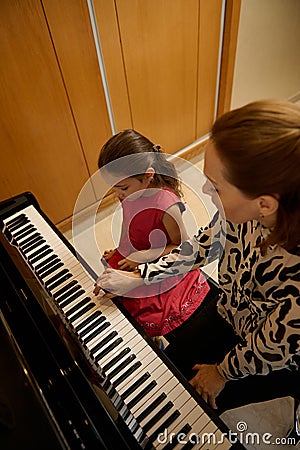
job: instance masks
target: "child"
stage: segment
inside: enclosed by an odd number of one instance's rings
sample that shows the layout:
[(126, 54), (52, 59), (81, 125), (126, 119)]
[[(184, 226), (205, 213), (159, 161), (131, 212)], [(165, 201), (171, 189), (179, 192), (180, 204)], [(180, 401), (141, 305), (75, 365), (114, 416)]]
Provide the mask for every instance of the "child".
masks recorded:
[[(105, 251), (103, 257), (111, 268), (134, 271), (138, 264), (152, 261), (176, 248), (184, 240), (188, 238), (182, 219), (182, 212), (186, 209), (181, 198), (180, 186), (174, 165), (168, 161), (159, 146), (155, 145), (145, 137), (133, 130), (126, 130), (110, 138), (101, 150), (98, 165), (103, 173), (118, 175), (118, 180), (113, 187), (114, 191), (121, 203), (123, 214), (123, 220), (120, 241), (117, 249)], [(167, 339), (174, 335), (174, 330), (185, 322), (197, 309), (209, 290), (209, 286), (203, 274), (198, 269), (183, 276), (174, 277), (156, 286), (143, 286), (133, 290), (118, 299), (151, 337), (164, 335)], [(99, 290), (96, 285), (94, 293), (98, 294)]]

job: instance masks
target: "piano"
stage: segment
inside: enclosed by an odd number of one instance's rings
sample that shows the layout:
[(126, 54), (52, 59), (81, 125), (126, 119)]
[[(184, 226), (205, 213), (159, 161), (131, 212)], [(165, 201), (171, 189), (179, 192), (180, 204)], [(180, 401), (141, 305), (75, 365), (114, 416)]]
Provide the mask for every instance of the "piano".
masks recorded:
[(92, 294), (94, 281), (98, 277), (43, 212), (33, 194), (26, 192), (0, 203), (0, 333), (1, 337), (0, 366), (7, 377), (1, 376), (0, 399), (0, 441), (6, 450), (21, 448), (40, 449), (112, 449), (156, 449), (163, 450), (180, 449), (227, 450), (231, 448), (245, 448), (239, 443), (232, 443), (227, 426), (194, 390), (168, 359), (120, 305), (113, 299), (99, 300)]

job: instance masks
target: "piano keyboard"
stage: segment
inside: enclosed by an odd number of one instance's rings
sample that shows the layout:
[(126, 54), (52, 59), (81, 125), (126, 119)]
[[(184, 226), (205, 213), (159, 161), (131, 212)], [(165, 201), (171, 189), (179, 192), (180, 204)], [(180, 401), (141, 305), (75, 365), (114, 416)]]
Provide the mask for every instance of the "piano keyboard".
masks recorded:
[[(67, 326), (76, 336), (84, 353), (101, 378), (103, 389), (142, 449), (155, 448), (160, 450), (181, 449), (207, 449), (209, 440), (209, 449), (227, 450), (232, 445), (214, 422), (147, 342), (139, 333), (132, 324), (110, 299), (102, 300), (92, 295), (94, 280), (34, 206), (30, 205), (5, 219), (3, 233), (12, 245), (16, 247), (49, 296), (54, 306)], [(162, 434), (167, 430), (164, 440)]]

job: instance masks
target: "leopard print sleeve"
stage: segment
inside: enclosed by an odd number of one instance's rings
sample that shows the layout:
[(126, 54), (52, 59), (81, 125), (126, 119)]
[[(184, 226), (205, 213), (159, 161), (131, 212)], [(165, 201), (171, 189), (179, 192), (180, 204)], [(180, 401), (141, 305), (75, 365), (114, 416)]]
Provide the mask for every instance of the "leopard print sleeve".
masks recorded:
[(226, 225), (224, 220), (222, 220), (217, 212), (208, 226), (200, 228), (197, 234), (191, 239), (182, 243), (180, 246), (167, 255), (160, 258), (155, 262), (138, 265), (138, 267), (146, 285), (162, 281), (168, 277), (186, 273), (196, 268), (201, 267), (221, 257), (223, 251), (225, 240), (225, 231)]
[[(227, 379), (235, 379), (256, 374), (264, 375), (276, 370), (286, 368), (291, 370), (298, 369), (300, 364), (300, 280), (299, 276), (300, 264), (300, 257), (296, 255), (290, 255), (281, 249), (271, 257), (258, 264), (255, 271), (255, 287), (252, 292), (252, 298), (249, 304), (248, 321), (254, 323), (240, 343), (228, 353), (223, 361), (218, 367), (221, 374)], [(255, 306), (257, 311), (254, 313)]]

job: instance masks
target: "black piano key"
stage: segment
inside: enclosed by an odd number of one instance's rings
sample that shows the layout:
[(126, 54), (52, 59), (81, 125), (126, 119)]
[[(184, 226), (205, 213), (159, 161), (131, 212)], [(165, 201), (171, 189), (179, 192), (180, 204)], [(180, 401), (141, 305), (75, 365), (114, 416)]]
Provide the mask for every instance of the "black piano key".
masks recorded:
[(109, 378), (107, 377), (102, 385), (104, 391), (108, 394), (108, 391), (110, 388), (112, 392), (113, 390), (113, 395), (116, 391), (116, 390), (112, 385), (112, 384)]
[(23, 216), (25, 217), (19, 217), (15, 222), (10, 225), (8, 223), (6, 224), (8, 229), (12, 232), (26, 224), (30, 222), (28, 218), (29, 217)]
[(96, 356), (94, 358), (95, 362), (97, 362), (110, 353), (114, 349), (123, 342), (123, 339), (120, 337), (119, 337), (112, 343)]
[(44, 267), (56, 258), (58, 258), (59, 257), (55, 254), (53, 254), (50, 256), (45, 260), (39, 264), (36, 265), (34, 269), (37, 273), (42, 272), (44, 269)]
[[(132, 354), (116, 367), (109, 375), (111, 379), (115, 376), (123, 369), (129, 365), (135, 358), (136, 360), (136, 355)], [(104, 367), (103, 370), (104, 372)]]
[(62, 288), (57, 291), (57, 292), (53, 294), (54, 299), (58, 299), (60, 296), (59, 302), (67, 298), (68, 297), (67, 290), (76, 285), (78, 285), (79, 287), (77, 280), (72, 280), (71, 282), (66, 285)]
[(76, 311), (89, 303), (91, 299), (88, 297), (86, 297), (83, 299), (71, 308), (64, 314), (68, 317), (69, 317), (76, 312)]
[(59, 261), (58, 259), (54, 259), (50, 264), (47, 264), (47, 270), (41, 271), (38, 274), (38, 275), (42, 280), (46, 277), (50, 275), (54, 272), (60, 268), (64, 265), (63, 262)]
[(46, 289), (48, 289), (52, 283), (53, 283), (63, 276), (64, 275), (71, 272), (69, 270), (65, 268), (66, 269), (63, 269), (55, 275), (48, 279), (45, 284)]
[(157, 398), (153, 400), (153, 401), (149, 406), (144, 409), (142, 413), (136, 418), (137, 422), (140, 423), (160, 404), (167, 398), (167, 395), (165, 393), (161, 393)]
[(43, 236), (38, 235), (38, 233), (37, 232), (34, 236), (33, 234), (31, 238), (27, 243), (20, 245), (19, 244), (19, 248), (25, 253), (29, 252), (33, 250), (34, 246), (39, 245), (46, 242), (46, 240), (41, 237)]
[[(113, 339), (113, 337), (117, 336), (118, 332), (114, 331), (109, 334), (103, 339), (99, 342), (91, 349), (90, 353), (93, 355), (111, 340)], [(106, 325), (106, 327), (106, 328), (111, 325), (110, 324), (109, 321), (102, 325), (102, 326)], [(109, 324), (107, 325), (105, 324)]]
[(6, 222), (6, 227), (8, 227), (8, 228), (12, 226), (21, 220), (27, 217), (24, 213), (22, 213), (12, 219), (10, 219), (10, 220)]
[(109, 322), (105, 322), (101, 325), (96, 327), (96, 329), (91, 333), (87, 336), (82, 338), (83, 343), (86, 345), (97, 336), (102, 333), (105, 329), (109, 327), (112, 324)]
[(151, 444), (157, 439), (158, 435), (164, 431), (164, 430), (169, 428), (176, 419), (181, 415), (179, 410), (176, 410), (153, 432), (149, 438), (148, 437), (149, 442), (145, 448), (145, 450), (151, 448)]
[[(117, 331), (113, 331), (92, 348), (91, 351), (92, 354), (99, 350), (99, 349), (107, 343), (115, 336), (117, 335)], [(111, 325), (110, 322), (105, 322), (95, 331), (97, 331), (91, 339), (89, 335), (85, 340), (84, 338), (83, 342), (86, 344), (92, 340), (95, 336), (101, 333), (107, 328)]]
[(162, 450), (173, 450), (178, 444), (180, 439), (182, 441), (183, 438), (192, 430), (192, 426), (188, 423), (184, 425), (180, 430), (172, 439)]
[(30, 259), (29, 257), (28, 260), (31, 265), (35, 264), (35, 262), (36, 262), (43, 258), (49, 254), (53, 252), (54, 251), (50, 248), (47, 249), (34, 258), (33, 259), (31, 255)]
[(92, 330), (106, 320), (106, 318), (104, 315), (100, 314), (99, 317), (95, 316), (97, 317), (96, 320), (95, 320), (81, 332), (77, 333), (80, 338), (83, 338), (84, 336), (85, 335), (92, 331)]
[(124, 400), (129, 396), (136, 390), (150, 377), (150, 373), (148, 372), (147, 372), (144, 374), (133, 383), (122, 395), (122, 399)]
[[(106, 372), (111, 368), (121, 359), (132, 350), (128, 347), (127, 347), (124, 349), (113, 358), (105, 365), (103, 367), (103, 372)], [(112, 376), (111, 374), (110, 376)]]
[[(48, 292), (52, 292), (58, 287), (61, 285), (63, 285), (68, 279), (72, 278), (73, 275), (66, 269), (63, 270), (67, 270), (67, 273), (61, 275), (57, 280), (50, 284), (47, 284), (46, 288)], [(82, 287), (79, 285), (78, 289), (80, 289)], [(55, 296), (57, 294), (56, 292)], [(76, 282), (77, 284), (77, 281)]]
[[(50, 249), (50, 245), (46, 244), (39, 248), (35, 251), (36, 252), (31, 253), (28, 250), (24, 251), (21, 248), (21, 250), (25, 256), (27, 260), (33, 264), (33, 260), (37, 257), (41, 258), (40, 257), (41, 253), (45, 252), (46, 250)], [(29, 256), (28, 253), (30, 253), (30, 254)], [(51, 251), (53, 251), (52, 248)], [(28, 255), (28, 257), (26, 256)]]
[[(130, 430), (132, 434), (135, 434), (136, 432), (140, 427), (139, 423), (134, 418), (134, 422), (130, 424)], [(140, 436), (139, 442), (143, 440), (146, 436), (144, 432), (143, 433), (141, 437)]]
[(126, 371), (117, 379), (113, 382), (114, 387), (116, 387), (120, 384), (130, 375), (138, 369), (142, 364), (140, 361), (138, 361), (134, 364)]
[(17, 242), (17, 243), (19, 242), (28, 236), (28, 239), (30, 239), (32, 235), (35, 231), (37, 231), (35, 227), (32, 225), (28, 225), (28, 227), (22, 228), (19, 233), (17, 238), (15, 238), (14, 234), (13, 236)]
[(75, 321), (87, 312), (96, 306), (96, 304), (92, 302), (89, 303), (89, 304), (84, 307), (84, 308), (79, 311), (78, 312), (77, 314), (73, 315), (70, 321), (71, 323)]
[(183, 446), (182, 446), (180, 450), (191, 450), (196, 444), (197, 443), (192, 440), (190, 440)]
[[(28, 225), (26, 226), (13, 234), (14, 237), (17, 241), (23, 239), (20, 237), (23, 233), (27, 233), (26, 232), (34, 229), (35, 227), (32, 225)], [(36, 232), (35, 234), (37, 234)]]
[[(60, 308), (64, 308), (68, 305), (69, 305), (73, 302), (78, 298), (85, 294), (85, 290), (81, 289), (78, 289), (81, 287), (78, 285), (68, 291), (68, 293), (70, 296), (65, 300), (61, 302), (58, 302), (58, 306), (59, 304)], [(70, 315), (69, 311), (65, 314), (69, 316)], [(90, 300), (92, 300), (88, 297), (85, 298), (87, 298)]]
[(124, 421), (128, 420), (127, 419), (131, 414), (130, 409), (129, 411), (128, 407), (126, 407), (125, 411), (124, 411), (120, 414)]
[[(115, 390), (114, 386), (109, 384), (110, 390), (109, 388), (109, 392), (106, 392), (107, 395), (110, 399), (116, 409), (117, 409), (116, 406), (116, 401), (117, 400), (113, 401), (113, 398), (117, 396), (118, 400), (120, 398), (118, 394), (116, 388)], [(123, 405), (123, 402), (122, 403)]]
[(77, 332), (79, 332), (85, 327), (92, 321), (96, 319), (98, 317), (102, 315), (102, 312), (99, 310), (97, 310), (88, 317), (83, 321), (78, 324), (78, 325), (74, 327)]
[(148, 394), (156, 385), (157, 387), (157, 382), (154, 380), (152, 380), (149, 384), (133, 398), (127, 405), (130, 410), (138, 403), (142, 400), (142, 398)]
[(35, 257), (39, 256), (48, 249), (51, 247), (48, 245), (44, 245), (44, 246), (40, 248), (40, 249), (35, 252), (32, 253), (28, 259), (30, 263), (33, 259), (35, 259)]
[(27, 244), (30, 244), (32, 240), (33, 239), (38, 237), (42, 237), (41, 236), (39, 233), (36, 233), (32, 234), (28, 237), (21, 242), (23, 243), (19, 243), (17, 239), (16, 240), (18, 244), (19, 248), (23, 249), (22, 248)]
[(143, 427), (143, 431), (146, 433), (165, 415), (166, 415), (169, 410), (174, 406), (172, 402), (170, 401), (162, 407)]

